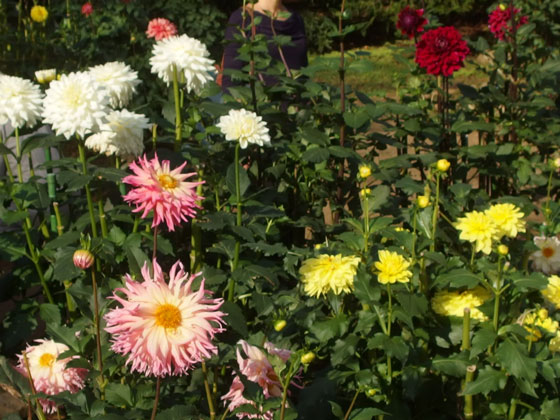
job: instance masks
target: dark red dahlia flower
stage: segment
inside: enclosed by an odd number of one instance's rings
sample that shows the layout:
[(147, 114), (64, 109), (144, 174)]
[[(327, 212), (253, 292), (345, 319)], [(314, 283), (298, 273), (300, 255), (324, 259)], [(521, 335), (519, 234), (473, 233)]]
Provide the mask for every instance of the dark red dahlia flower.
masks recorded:
[(91, 3), (92, 2), (87, 2), (83, 4), (81, 8), (81, 12), (84, 16), (88, 17), (89, 16), (93, 13), (93, 7)]
[(415, 60), (421, 68), (426, 68), (427, 73), (435, 75), (451, 76), (451, 74), (462, 67), (464, 59), (470, 52), (466, 42), (462, 39), (460, 33), (453, 27), (449, 26), (447, 27), (440, 27), (429, 31), (423, 34), (421, 39), (416, 46), (416, 56)]
[(403, 33), (401, 34), (408, 36), (410, 39), (416, 36), (418, 33), (423, 32), (423, 26), (428, 23), (427, 19), (423, 17), (424, 11), (423, 9), (413, 9), (409, 7), (411, 6), (407, 6), (401, 10), (398, 16), (397, 23), (397, 27)]
[(488, 25), (491, 32), (497, 39), (504, 40), (507, 32), (508, 38), (513, 32), (511, 23), (512, 19), (512, 10), (514, 15), (514, 19), (516, 23), (516, 30), (521, 26), (528, 22), (528, 16), (523, 16), (517, 17), (516, 15), (520, 13), (520, 9), (512, 6), (507, 6), (500, 4), (494, 11), (490, 13)]

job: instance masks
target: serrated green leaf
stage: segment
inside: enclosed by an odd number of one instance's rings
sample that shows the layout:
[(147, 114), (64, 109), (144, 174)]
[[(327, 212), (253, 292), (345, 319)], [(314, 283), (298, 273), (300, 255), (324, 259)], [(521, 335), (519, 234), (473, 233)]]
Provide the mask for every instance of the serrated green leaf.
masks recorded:
[(537, 364), (535, 359), (528, 356), (526, 346), (520, 343), (516, 343), (507, 338), (497, 347), (496, 355), (499, 361), (505, 370), (511, 374), (521, 379), (523, 379), (531, 383), (535, 380), (537, 373)]
[(105, 389), (105, 397), (108, 402), (117, 406), (126, 406), (130, 407), (133, 405), (132, 396), (132, 392), (130, 386), (126, 384), (116, 383), (108, 383)]
[(505, 387), (507, 380), (507, 376), (505, 372), (491, 368), (490, 366), (486, 366), (485, 368), (479, 371), (474, 381), (468, 383), (463, 392), (463, 394), (470, 395), (479, 394), (481, 393), (486, 395), (488, 393)]

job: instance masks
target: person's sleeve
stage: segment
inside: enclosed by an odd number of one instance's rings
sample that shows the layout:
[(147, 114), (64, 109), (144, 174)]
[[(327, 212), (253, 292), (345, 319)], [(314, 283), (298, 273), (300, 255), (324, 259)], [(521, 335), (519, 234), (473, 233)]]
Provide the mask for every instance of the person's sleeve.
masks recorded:
[[(240, 45), (239, 43), (234, 41), (235, 35), (240, 33), (240, 29), (242, 25), (242, 15), (240, 10), (237, 10), (231, 15), (226, 28), (225, 37), (225, 42), (223, 60), (223, 70), (230, 69), (241, 70), (245, 63), (237, 58)], [(235, 85), (230, 76), (224, 72), (222, 79), (222, 88), (225, 90), (230, 87)]]

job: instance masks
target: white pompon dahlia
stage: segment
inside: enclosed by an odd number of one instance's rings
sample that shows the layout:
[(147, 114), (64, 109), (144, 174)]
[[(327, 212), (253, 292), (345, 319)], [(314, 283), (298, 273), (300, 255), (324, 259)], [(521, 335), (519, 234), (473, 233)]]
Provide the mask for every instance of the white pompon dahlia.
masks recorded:
[(0, 124), (5, 124), (8, 120), (13, 127), (20, 128), (24, 126), (32, 126), (36, 123), (42, 112), (42, 96), (39, 86), (28, 80), (13, 76), (0, 75)]
[(221, 117), (217, 126), (225, 136), (226, 140), (231, 141), (239, 141), (240, 147), (245, 150), (250, 142), (261, 146), (265, 144), (270, 145), (270, 140), (269, 131), (265, 123), (262, 118), (253, 112), (243, 109), (238, 110), (230, 110), (227, 115)]
[(87, 134), (97, 131), (103, 122), (103, 118), (109, 113), (109, 97), (106, 91), (87, 73), (81, 71), (62, 76), (59, 80), (52, 81), (44, 99), (44, 122), (51, 124), (57, 135), (64, 135), (67, 139), (76, 134), (83, 137)]
[(136, 90), (136, 86), (141, 82), (138, 78), (138, 73), (125, 63), (121, 62), (109, 62), (102, 65), (98, 65), (90, 68), (89, 72), (95, 81), (108, 91), (110, 98), (110, 105), (114, 108), (127, 106)]
[(100, 127), (99, 132), (90, 136), (86, 139), (85, 146), (99, 153), (103, 153), (107, 155), (115, 155), (123, 157), (137, 157), (144, 151), (143, 136), (143, 130), (150, 128), (149, 120), (144, 115), (133, 113), (127, 110), (121, 110), (119, 111), (113, 111), (107, 115), (106, 120)]
[(205, 84), (214, 78), (211, 74), (214, 70), (214, 61), (209, 58), (209, 53), (205, 45), (198, 40), (183, 34), (184, 35), (170, 37), (157, 42), (152, 49), (152, 56), (149, 61), (152, 67), (152, 73), (157, 73), (160, 78), (168, 84), (173, 81), (173, 66), (176, 66), (178, 80), (186, 84), (186, 90), (189, 92), (193, 91), (198, 94)]

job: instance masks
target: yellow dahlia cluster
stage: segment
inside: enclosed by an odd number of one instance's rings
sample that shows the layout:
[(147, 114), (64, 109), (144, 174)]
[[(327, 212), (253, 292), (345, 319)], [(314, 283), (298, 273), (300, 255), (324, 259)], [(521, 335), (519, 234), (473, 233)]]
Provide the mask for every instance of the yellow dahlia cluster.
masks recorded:
[(395, 252), (384, 250), (380, 250), (378, 253), (379, 260), (374, 265), (377, 271), (377, 275), (379, 283), (386, 284), (399, 282), (404, 283), (409, 282), (413, 272), (407, 269), (410, 267), (410, 261), (405, 258), (401, 255)]
[(484, 212), (494, 222), (497, 231), (495, 240), (505, 236), (513, 238), (517, 236), (518, 233), (525, 232), (525, 222), (523, 219), (524, 215), (517, 206), (510, 203), (502, 203), (493, 205)]
[(556, 275), (553, 275), (548, 278), (548, 284), (546, 288), (542, 292), (543, 296), (554, 305), (556, 309), (560, 309), (560, 277)]
[(527, 340), (532, 341), (538, 341), (542, 337), (542, 333), (541, 329), (553, 334), (557, 333), (559, 325), (557, 321), (553, 320), (549, 317), (547, 309), (541, 309), (536, 312), (532, 312), (526, 315), (523, 319), (523, 325), (530, 334), (526, 338)]
[(461, 292), (457, 291), (447, 292), (449, 291), (441, 291), (436, 293), (431, 302), (432, 309), (438, 314), (446, 316), (451, 316), (464, 317), (464, 308), (469, 308), (471, 312), (471, 318), (483, 321), (488, 319), (477, 307), (481, 305), (486, 301), (491, 298), (491, 293), (482, 287), (479, 286), (472, 289)]
[(360, 259), (359, 257), (344, 257), (340, 254), (336, 255), (324, 255), (304, 261), (299, 271), (301, 275), (305, 293), (310, 296), (318, 297), (332, 291), (337, 295), (343, 292), (350, 293), (353, 288), (354, 279)]

